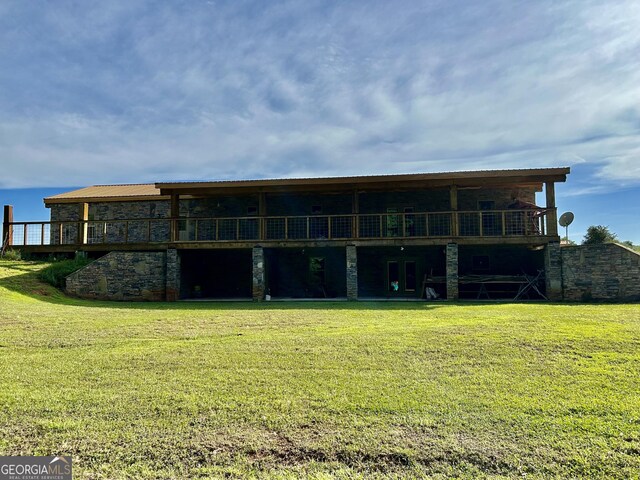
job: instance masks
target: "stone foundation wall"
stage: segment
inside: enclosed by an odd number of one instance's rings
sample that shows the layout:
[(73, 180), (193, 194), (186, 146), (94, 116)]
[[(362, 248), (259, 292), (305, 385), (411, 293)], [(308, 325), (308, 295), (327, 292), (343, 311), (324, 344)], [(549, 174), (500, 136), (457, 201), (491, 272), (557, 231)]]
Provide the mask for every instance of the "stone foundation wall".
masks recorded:
[(166, 252), (111, 252), (70, 275), (66, 279), (66, 292), (71, 295), (83, 298), (107, 300), (160, 301), (166, 299)]
[(565, 300), (580, 301), (602, 300), (609, 301), (640, 301), (640, 254), (623, 246), (616, 244), (566, 246), (561, 248), (563, 280), (563, 291)]
[[(556, 243), (547, 245), (545, 253), (546, 289), (549, 300), (590, 301), (640, 301), (640, 254), (618, 244), (561, 247)], [(176, 300), (179, 294), (180, 256), (175, 249), (167, 252), (112, 252), (67, 277), (66, 288), (68, 294), (84, 298), (111, 300)], [(449, 243), (446, 247), (446, 276), (447, 298), (458, 299), (458, 245)], [(252, 252), (253, 274), (253, 298), (262, 301), (265, 293), (265, 256), (262, 247), (255, 247)], [(349, 299), (357, 299), (357, 248), (349, 245), (346, 249), (347, 277), (347, 295)]]

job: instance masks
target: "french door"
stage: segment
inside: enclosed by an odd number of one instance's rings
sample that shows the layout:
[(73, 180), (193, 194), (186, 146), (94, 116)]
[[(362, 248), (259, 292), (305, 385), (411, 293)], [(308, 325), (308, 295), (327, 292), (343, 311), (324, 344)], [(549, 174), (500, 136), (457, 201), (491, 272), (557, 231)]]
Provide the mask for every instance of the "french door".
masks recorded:
[(387, 261), (387, 267), (386, 271), (387, 275), (386, 282), (386, 286), (388, 294), (393, 295), (412, 294), (416, 292), (417, 286), (417, 266), (415, 260), (395, 259), (391, 259)]

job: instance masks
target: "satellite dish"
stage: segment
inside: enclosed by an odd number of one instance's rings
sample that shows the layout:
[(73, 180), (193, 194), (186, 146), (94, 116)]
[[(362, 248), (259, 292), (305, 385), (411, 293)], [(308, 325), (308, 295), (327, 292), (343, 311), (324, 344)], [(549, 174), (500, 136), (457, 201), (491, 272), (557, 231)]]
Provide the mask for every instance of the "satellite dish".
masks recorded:
[(574, 214), (569, 211), (564, 213), (560, 216), (559, 221), (560, 226), (565, 227), (567, 227), (573, 222), (574, 218)]
[(568, 226), (572, 223), (574, 219), (574, 215), (573, 212), (569, 211), (564, 213), (560, 216), (560, 217), (558, 221), (560, 225), (560, 226), (565, 227), (565, 238), (568, 244), (569, 239), (568, 234)]

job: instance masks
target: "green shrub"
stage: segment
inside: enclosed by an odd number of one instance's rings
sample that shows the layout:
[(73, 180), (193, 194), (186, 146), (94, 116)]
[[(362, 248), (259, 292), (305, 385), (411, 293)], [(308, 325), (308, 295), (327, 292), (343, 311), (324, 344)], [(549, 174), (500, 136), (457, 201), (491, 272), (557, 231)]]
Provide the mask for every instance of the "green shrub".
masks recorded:
[(92, 261), (82, 256), (77, 257), (72, 259), (58, 261), (43, 269), (39, 273), (39, 278), (44, 281), (58, 288), (63, 289), (65, 286), (65, 277), (85, 266)]
[(4, 253), (2, 257), (4, 259), (14, 261), (18, 261), (22, 259), (21, 251), (17, 250), (9, 249), (4, 252)]

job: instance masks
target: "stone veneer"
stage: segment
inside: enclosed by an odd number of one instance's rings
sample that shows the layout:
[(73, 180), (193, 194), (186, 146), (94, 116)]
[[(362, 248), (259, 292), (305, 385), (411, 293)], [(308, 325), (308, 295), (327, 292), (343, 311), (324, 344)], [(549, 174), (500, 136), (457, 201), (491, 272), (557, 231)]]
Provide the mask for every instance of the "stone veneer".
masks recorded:
[(71, 295), (85, 298), (111, 300), (137, 300), (160, 301), (166, 299), (166, 254), (162, 252), (122, 252), (114, 251), (96, 260), (85, 267), (73, 273), (66, 278), (66, 291)]
[(346, 272), (347, 300), (357, 300), (358, 296), (358, 284), (357, 261), (357, 247), (352, 245), (346, 245)]
[[(640, 254), (618, 244), (560, 247), (559, 243), (550, 243), (545, 248), (546, 291), (550, 300), (591, 301), (640, 301)], [(111, 252), (67, 277), (66, 289), (69, 294), (84, 298), (114, 300), (178, 300), (180, 284), (180, 255), (176, 249), (170, 249), (165, 252)], [(451, 243), (446, 246), (446, 275), (447, 299), (458, 299), (458, 244)], [(263, 247), (254, 247), (252, 252), (253, 266), (253, 300), (263, 300), (265, 293), (265, 258)], [(351, 300), (357, 299), (357, 250), (355, 246), (346, 246), (347, 277), (347, 297)]]
[(265, 297), (265, 263), (264, 248), (257, 246), (252, 249), (252, 296), (254, 301), (262, 301)]
[(165, 288), (167, 301), (177, 301), (180, 296), (180, 257), (177, 250), (174, 248), (169, 248), (166, 253), (166, 281)]
[(458, 244), (454, 243), (449, 243), (446, 247), (446, 281), (447, 299), (452, 300), (457, 300), (459, 297), (459, 282), (458, 258), (459, 254), (458, 249)]
[(640, 254), (623, 246), (616, 244), (602, 244), (597, 245), (565, 246), (561, 248), (563, 288), (565, 300), (582, 301), (598, 300), (617, 301), (640, 301)]
[(545, 283), (546, 296), (549, 300), (556, 301), (562, 300), (563, 296), (562, 287), (562, 269), (561, 248), (559, 242), (550, 242), (545, 246), (544, 257)]

